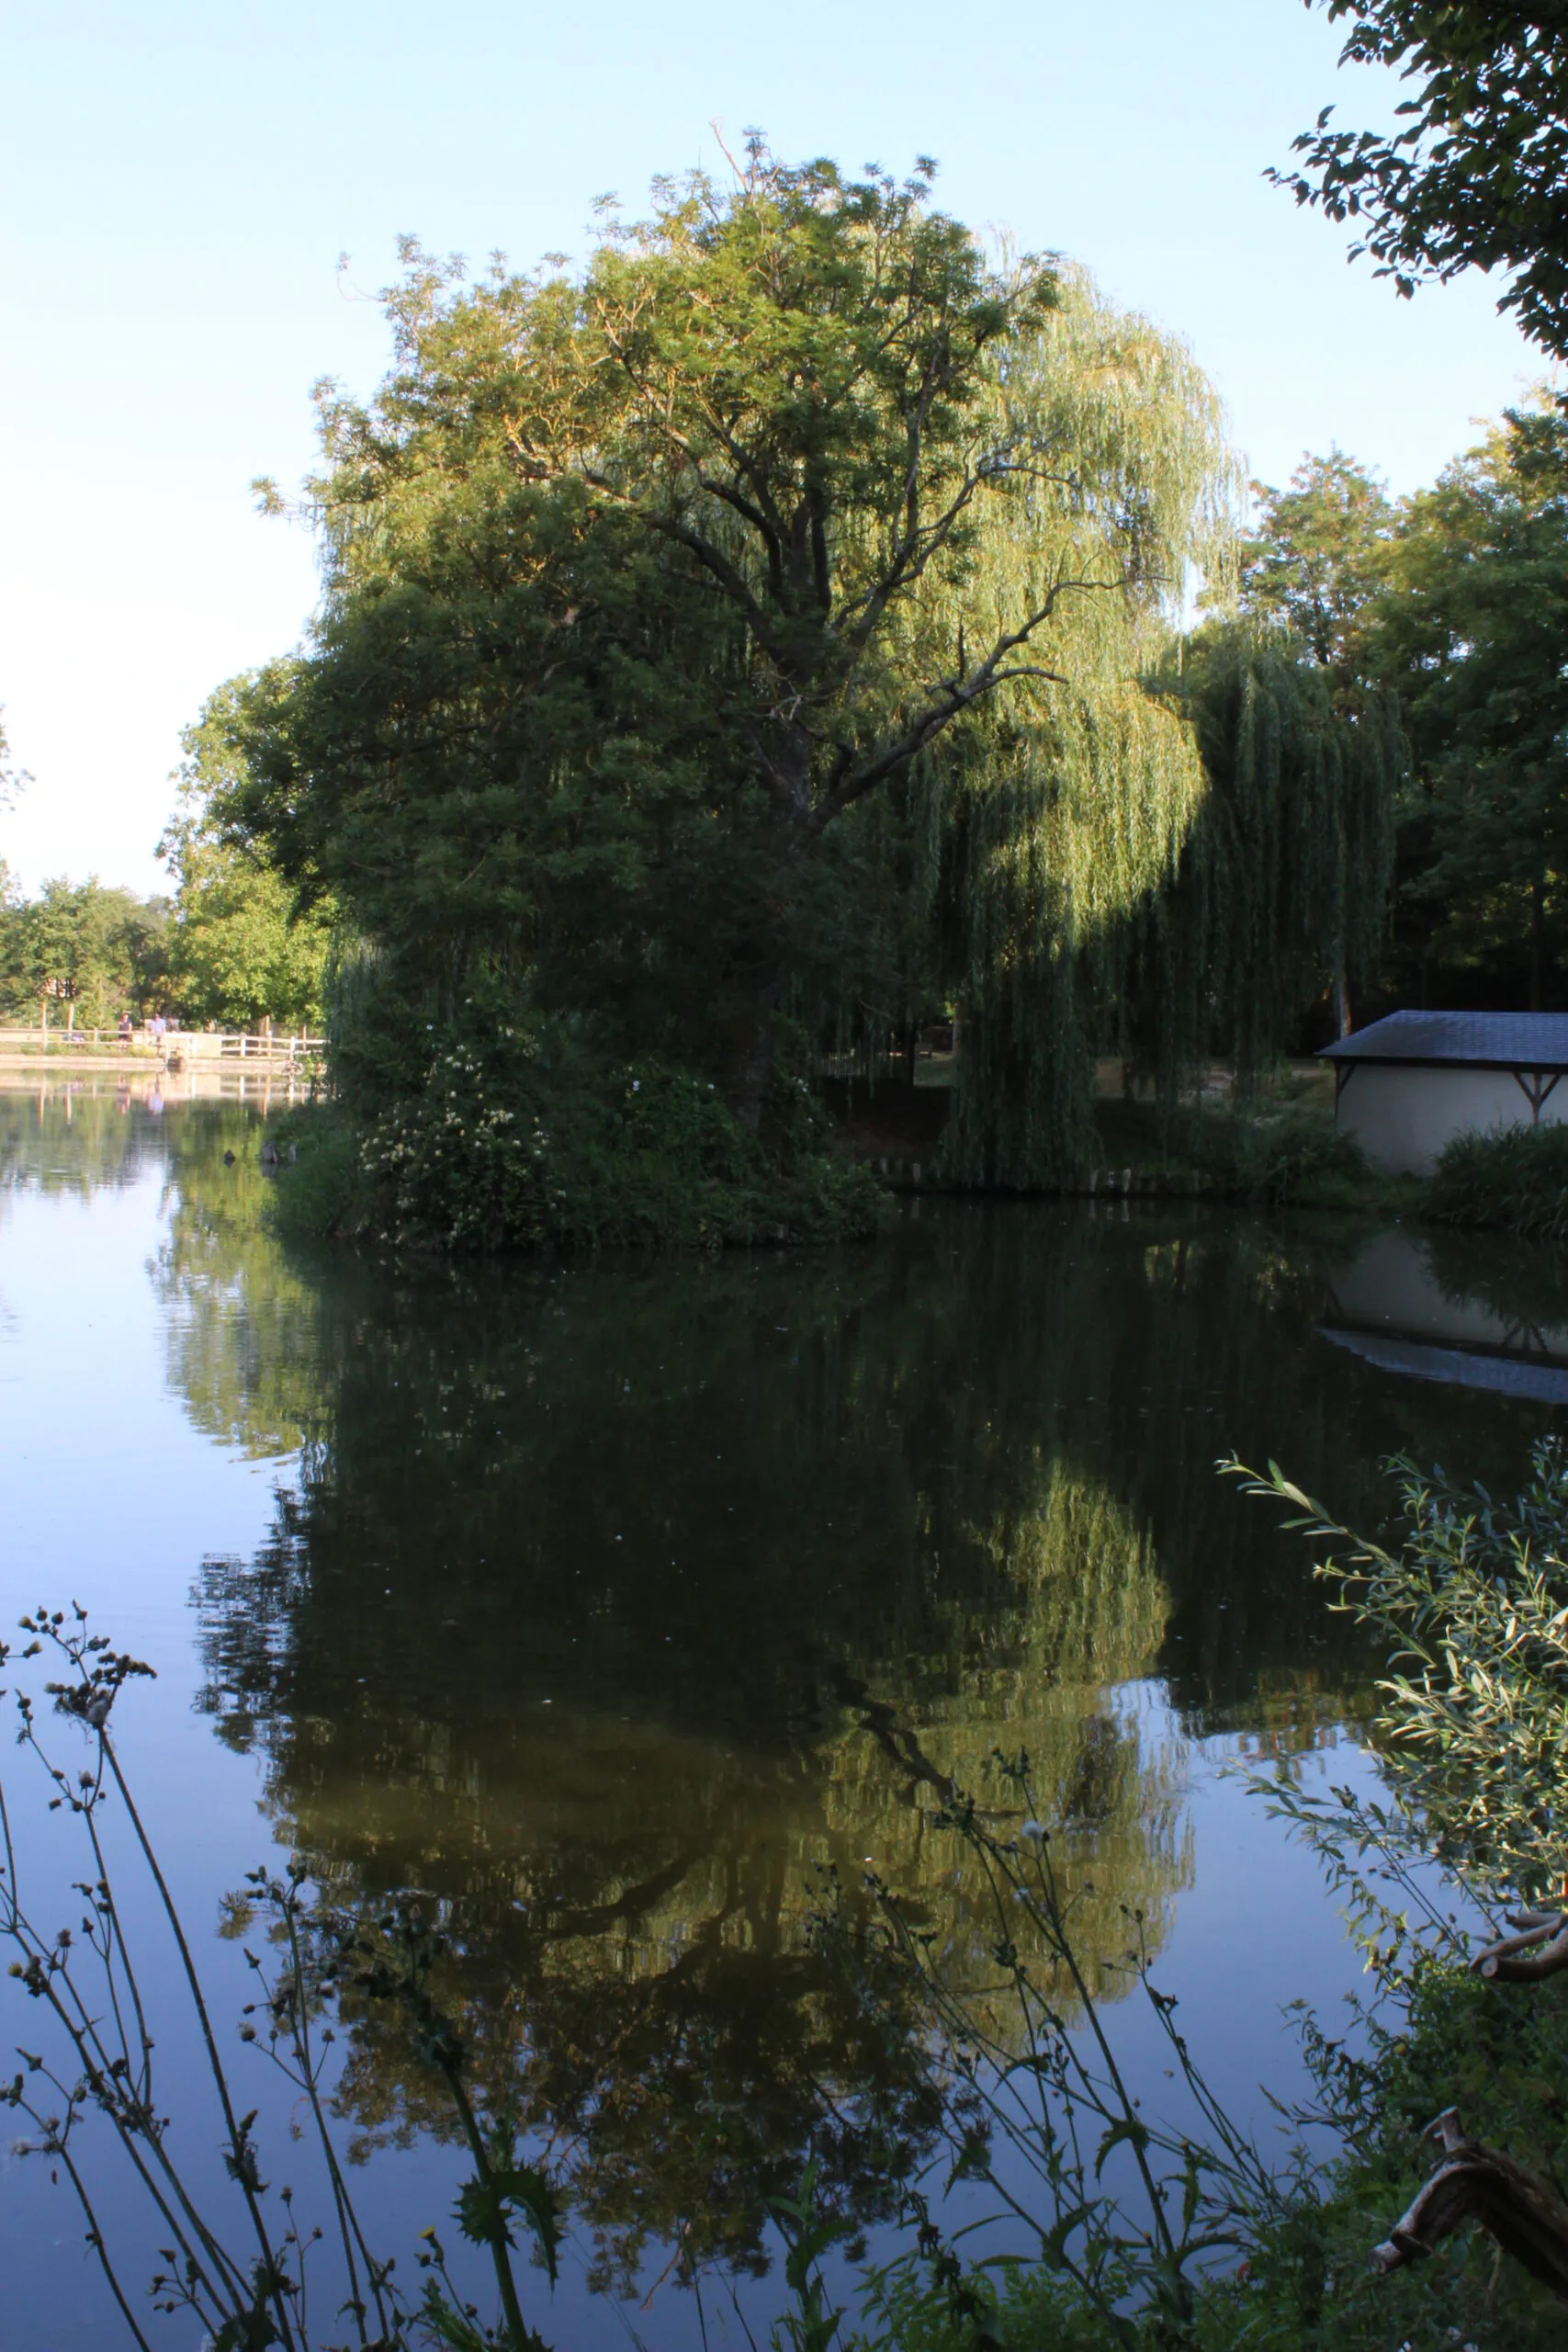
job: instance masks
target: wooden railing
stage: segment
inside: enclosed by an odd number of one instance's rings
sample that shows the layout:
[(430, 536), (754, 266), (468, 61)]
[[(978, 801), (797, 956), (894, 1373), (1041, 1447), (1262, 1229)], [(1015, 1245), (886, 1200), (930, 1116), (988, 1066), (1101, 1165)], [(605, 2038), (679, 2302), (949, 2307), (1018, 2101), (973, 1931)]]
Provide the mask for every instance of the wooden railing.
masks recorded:
[(124, 1041), (116, 1029), (68, 1028), (58, 1023), (48, 1025), (0, 1029), (0, 1060), (126, 1060), (204, 1068), (231, 1063), (274, 1069), (297, 1069), (320, 1057), (325, 1048), (325, 1039), (307, 1034), (268, 1030), (257, 1033), (234, 1033), (212, 1030), (167, 1030), (161, 1038), (152, 1037), (143, 1026)]

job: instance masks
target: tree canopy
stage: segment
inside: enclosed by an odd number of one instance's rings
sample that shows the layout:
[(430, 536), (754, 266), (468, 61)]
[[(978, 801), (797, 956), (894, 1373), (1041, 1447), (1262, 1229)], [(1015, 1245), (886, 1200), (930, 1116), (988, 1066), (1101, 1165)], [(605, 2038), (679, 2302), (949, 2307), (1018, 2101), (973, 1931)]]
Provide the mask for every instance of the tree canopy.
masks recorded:
[(1397, 109), (1403, 126), (1391, 136), (1334, 128), (1330, 106), (1293, 144), (1303, 165), (1270, 176), (1335, 220), (1355, 223), (1354, 256), (1369, 253), (1405, 297), (1423, 280), (1447, 281), (1471, 266), (1510, 273), (1498, 307), (1513, 311), (1525, 332), (1555, 356), (1568, 353), (1568, 6), (1561, 0), (1540, 0), (1532, 6), (1499, 6), (1493, 0), (1305, 0), (1348, 28), (1340, 62), (1391, 66), (1412, 90)]
[(1248, 613), (1282, 628), (1331, 680), (1341, 696), (1365, 681), (1362, 640), (1372, 606), (1388, 577), (1395, 510), (1375, 476), (1336, 447), (1325, 456), (1305, 455), (1284, 492), (1258, 482), (1252, 486), (1258, 505), (1256, 525), (1242, 543), (1239, 570), (1240, 600)]
[(1568, 412), (1555, 401), (1514, 412), (1406, 507), (1379, 627), (1377, 655), (1386, 679), (1399, 689), (1417, 763), (1418, 786), (1408, 808), (1405, 898), (1424, 963), (1456, 965), (1540, 1008), (1553, 990), (1552, 928), (1568, 862)]
[(328, 589), (313, 647), (254, 683), (242, 726), (247, 779), (224, 803), (229, 820), (307, 888), (335, 887), (367, 935), (421, 961), (426, 985), (460, 991), (477, 959), (528, 971), (543, 1001), (609, 1009), (644, 1042), (702, 1014), (738, 1109), (754, 1118), (781, 991), (843, 915), (825, 845), (851, 815), (897, 785), (955, 727), (994, 704), (1043, 713), (1052, 695), (1126, 695), (1141, 649), (1224, 526), (1232, 467), (1215, 402), (1185, 353), (1032, 262), (990, 266), (969, 232), (930, 208), (927, 179), (845, 181), (826, 163), (786, 170), (756, 146), (728, 192), (699, 180), (660, 192), (650, 221), (609, 225), (581, 281), (500, 275), (476, 288), (412, 250), (391, 302), (397, 366), (369, 409), (329, 397), (321, 414), (327, 467), (310, 489), (325, 536)]
[(130, 891), (104, 887), (95, 876), (77, 886), (61, 876), (46, 881), (38, 898), (0, 906), (0, 993), (16, 1011), (29, 1006), (39, 1017), (58, 1019), (68, 1026), (107, 1026), (129, 1008), (141, 1012), (160, 992), (164, 906), (161, 900), (140, 901)]
[(1316, 661), (1338, 710), (1362, 726), (1392, 696), (1408, 752), (1398, 790), (1393, 929), (1383, 978), (1389, 1000), (1542, 1006), (1561, 1001), (1557, 970), (1568, 912), (1559, 902), (1568, 861), (1568, 780), (1562, 748), (1568, 708), (1562, 671), (1568, 635), (1568, 417), (1560, 400), (1542, 391), (1531, 404), (1508, 412), (1427, 490), (1390, 503), (1371, 476), (1341, 453), (1304, 459), (1288, 493), (1265, 492), (1240, 562), (1244, 608), (1255, 618), (1285, 628)]
[[(1060, 1182), (1088, 1153), (1091, 1057), (1122, 1047), (1174, 1083), (1179, 1069), (1247, 1029), (1246, 1057), (1276, 1052), (1300, 1008), (1234, 957), (1224, 995), (1173, 978), (1197, 967), (1183, 924), (1251, 939), (1235, 895), (1260, 888), (1293, 939), (1290, 985), (1321, 994), (1365, 927), (1350, 894), (1381, 907), (1383, 865), (1341, 870), (1343, 843), (1382, 822), (1348, 804), (1386, 790), (1385, 767), (1355, 754), (1357, 716), (1317, 704), (1289, 740), (1341, 781), (1279, 832), (1266, 884), (1233, 851), (1204, 763), (1199, 700), (1224, 663), (1182, 665), (1171, 650), (1195, 578), (1224, 594), (1241, 481), (1220, 402), (1184, 344), (1106, 301), (1082, 272), (986, 249), (931, 203), (928, 165), (905, 181), (778, 163), (755, 141), (728, 185), (658, 183), (648, 220), (607, 216), (583, 271), (468, 277), (408, 243), (389, 302), (394, 364), (372, 401), (321, 395), (321, 466), (306, 494), (322, 539), (324, 598), (306, 645), (216, 697), (202, 721), (212, 819), (228, 844), (271, 862), (305, 906), (331, 897), (355, 947), (338, 961), (337, 1071), (407, 1095), (427, 1142), (438, 1091), (479, 1069), (536, 1123), (544, 1036), (629, 1103), (653, 1057), (716, 1089), (749, 1132), (813, 1051), (866, 1044), (953, 1008), (962, 1041), (950, 1171), (974, 1182)], [(410, 1199), (411, 1128), (391, 1123), (385, 1151)], [(1267, 661), (1275, 710), (1296, 654), (1283, 636)], [(529, 1064), (502, 1080), (491, 1049), (507, 1037)], [(500, 1212), (476, 1199), (464, 1227), (488, 1230)]]
[(297, 909), (296, 895), (258, 848), (224, 841), (210, 812), (211, 795), (232, 778), (231, 719), (246, 686), (237, 682), (212, 696), (200, 722), (185, 730), (177, 806), (158, 847), (176, 883), (164, 946), (171, 1000), (187, 1023), (254, 1030), (266, 1019), (284, 1026), (321, 1025), (321, 993), (334, 917), (330, 898)]

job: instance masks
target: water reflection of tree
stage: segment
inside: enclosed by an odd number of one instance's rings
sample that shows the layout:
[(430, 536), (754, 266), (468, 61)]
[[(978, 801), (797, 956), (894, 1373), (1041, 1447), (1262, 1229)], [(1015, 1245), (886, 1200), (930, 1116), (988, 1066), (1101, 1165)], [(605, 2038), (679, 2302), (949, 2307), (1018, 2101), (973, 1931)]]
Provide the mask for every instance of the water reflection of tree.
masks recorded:
[[(1067, 1826), (1065, 1858), (1080, 1888), (1085, 1940), (1113, 1951), (1126, 1939), (1121, 1904), (1143, 1909), (1157, 1941), (1170, 1893), (1190, 1869), (1171, 1758), (1145, 1752), (1136, 1724), (1093, 1679), (1047, 1679), (1050, 1662), (1081, 1676), (1144, 1670), (1162, 1620), (1151, 1565), (1134, 1529), (1036, 1462), (1046, 1480), (1021, 1573), (998, 1561), (989, 1607), (896, 1604), (873, 1640), (834, 1655), (807, 1622), (773, 1625), (783, 1699), (742, 1728), (699, 1688), (681, 1718), (694, 1664), (688, 1631), (667, 1643), (669, 1684), (651, 1707), (646, 1680), (605, 1679), (591, 1651), (594, 1592), (572, 1634), (558, 1611), (545, 1693), (524, 1611), (503, 1694), (463, 1624), (464, 1601), (446, 1582), (440, 1603), (451, 1679), (444, 1699), (393, 1711), (346, 1681), (367, 1655), (342, 1651), (336, 1676), (288, 1661), (288, 1702), (251, 1677), (225, 1680), (232, 1736), (260, 1726), (280, 1829), (350, 1903), (416, 1884), (440, 1905), (454, 1942), (444, 1981), (493, 2098), (505, 2098), (568, 2150), (575, 2198), (612, 2272), (634, 2264), (649, 2233), (742, 2263), (758, 2260), (764, 2194), (786, 2191), (812, 2151), (824, 2190), (869, 2215), (881, 2201), (871, 2137), (897, 2169), (909, 2165), (936, 2120), (904, 2039), (814, 1962), (806, 1929), (824, 1862), (832, 1864), (854, 1910), (868, 1864), (950, 1939), (950, 1964), (976, 1985), (988, 1982), (995, 1926), (986, 1888), (930, 1820), (937, 1797), (923, 1768), (979, 1784), (992, 1747), (1027, 1746)], [(357, 2021), (344, 2095), (362, 2129), (442, 2128), (446, 2106), (380, 2014)], [(308, 1507), (294, 1512), (260, 1569), (272, 1581), (271, 1644), (347, 1642), (344, 1629), (315, 1623), (309, 1587), (321, 1559)], [(250, 1609), (258, 1572), (212, 1568), (206, 1600), (216, 1634), (266, 1635)], [(888, 1717), (918, 1734), (922, 1772), (890, 1770), (866, 1724)], [(729, 1642), (750, 1644), (743, 1598), (727, 1612)], [(1075, 1588), (1066, 1645), (1056, 1607), (1065, 1582)], [(1046, 1556), (1052, 1530), (1075, 1539), (1063, 1556)]]
[[(986, 1969), (984, 1912), (931, 1820), (931, 1781), (891, 1762), (876, 1727), (901, 1725), (936, 1772), (976, 1781), (992, 1747), (1026, 1747), (1059, 1820), (1089, 1940), (1118, 1948), (1122, 1903), (1145, 1910), (1156, 1939), (1188, 1868), (1179, 1757), (1152, 1737), (1135, 1686), (1162, 1676), (1193, 1725), (1251, 1709), (1278, 1742), (1311, 1736), (1364, 1671), (1287, 1544), (1213, 1479), (1220, 1449), (1283, 1453), (1348, 1516), (1367, 1505), (1374, 1453), (1406, 1435), (1380, 1385), (1312, 1337), (1324, 1285), (1315, 1248), (1254, 1227), (1176, 1220), (1125, 1224), (1022, 1207), (939, 1216), (883, 1248), (806, 1261), (392, 1272), (351, 1263), (307, 1277), (219, 1216), (172, 1257), (198, 1409), (268, 1442), (289, 1423), (314, 1435), (259, 1557), (209, 1566), (201, 1600), (212, 1706), (226, 1737), (262, 1748), (278, 1827), (350, 1901), (424, 1886), (452, 1928), (448, 1986), (490, 2076), (569, 2143), (580, 2197), (614, 2263), (690, 2216), (704, 2243), (753, 2257), (762, 2191), (788, 2184), (816, 2131), (839, 2195), (869, 2177), (855, 2094), (876, 2082), (911, 2147), (930, 2123), (890, 2048), (815, 1973), (801, 1931), (816, 1865), (831, 1859), (851, 1891), (866, 1862), (920, 1905), (973, 1976)], [(367, 2131), (436, 2124), (441, 2102), (378, 2022), (357, 2028), (344, 2093)], [(228, 1366), (237, 1295), (300, 1390), (282, 1412), (267, 1351)]]
[(171, 1126), (167, 1232), (154, 1264), (154, 1282), (164, 1307), (170, 1376), (199, 1428), (257, 1457), (291, 1453), (318, 1435), (326, 1390), (320, 1348), (320, 1287), (307, 1265), (281, 1250), (266, 1227), (265, 1205), (274, 1179), (262, 1165), (254, 1114), (239, 1105), (183, 1105)]

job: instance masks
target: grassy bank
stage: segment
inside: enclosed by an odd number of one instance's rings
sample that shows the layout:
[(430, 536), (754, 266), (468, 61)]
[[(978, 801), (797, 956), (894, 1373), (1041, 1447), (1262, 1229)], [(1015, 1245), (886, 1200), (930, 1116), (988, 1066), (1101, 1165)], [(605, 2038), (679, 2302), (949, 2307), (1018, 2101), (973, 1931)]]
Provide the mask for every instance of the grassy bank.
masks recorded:
[[(759, 1136), (742, 1130), (710, 1083), (669, 1065), (643, 1063), (594, 1077), (529, 1072), (525, 1086), (495, 1086), (473, 1057), (456, 1050), (438, 1084), (371, 1116), (334, 1102), (294, 1113), (272, 1133), (295, 1146), (296, 1159), (279, 1170), (276, 1215), (286, 1232), (449, 1250), (637, 1244), (685, 1248), (867, 1237), (885, 1220), (887, 1187), (942, 1190), (941, 1091), (888, 1085), (859, 1100), (781, 1080)], [(1095, 1102), (1093, 1163), (1062, 1191), (1077, 1196), (1201, 1199), (1423, 1221), (1457, 1230), (1497, 1231), (1561, 1249), (1568, 1240), (1568, 1125), (1457, 1138), (1429, 1180), (1378, 1172), (1336, 1127), (1332, 1093), (1315, 1080), (1287, 1072), (1247, 1097), (1189, 1102), (1171, 1114), (1151, 1102), (1109, 1096)]]

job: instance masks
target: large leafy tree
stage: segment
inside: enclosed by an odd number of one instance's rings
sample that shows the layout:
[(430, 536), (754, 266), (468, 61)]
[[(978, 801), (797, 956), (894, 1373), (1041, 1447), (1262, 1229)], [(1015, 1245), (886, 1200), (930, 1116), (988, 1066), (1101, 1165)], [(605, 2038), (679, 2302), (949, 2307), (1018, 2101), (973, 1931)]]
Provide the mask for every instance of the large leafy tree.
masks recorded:
[(1424, 967), (1448, 967), (1483, 992), (1524, 993), (1535, 1008), (1560, 995), (1553, 970), (1568, 865), (1568, 413), (1557, 402), (1512, 413), (1474, 449), (1447, 470), (1434, 488), (1408, 502), (1377, 634), (1378, 658), (1387, 679), (1399, 688), (1416, 759), (1417, 788), (1408, 818), (1404, 896)]
[(1239, 588), (1242, 606), (1251, 616), (1284, 629), (1314, 663), (1329, 676), (1338, 697), (1353, 696), (1366, 680), (1365, 633), (1371, 610), (1387, 577), (1396, 512), (1373, 473), (1336, 447), (1325, 456), (1305, 455), (1284, 490), (1256, 483), (1257, 518), (1240, 545)]
[(330, 898), (297, 907), (295, 893), (258, 848), (227, 842), (210, 811), (213, 793), (233, 780), (233, 722), (248, 688), (237, 681), (212, 696), (201, 719), (184, 733), (178, 803), (158, 847), (176, 883), (164, 946), (173, 997), (186, 1020), (252, 1030), (266, 1019), (288, 1027), (321, 1024), (322, 978), (331, 943), (333, 911)]
[[(1222, 868), (1239, 854), (1256, 876), (1251, 890), (1232, 889), (1234, 912), (1213, 935), (1213, 972), (1234, 973), (1238, 1058), (1245, 1062), (1281, 1024), (1314, 971), (1329, 979), (1338, 1034), (1352, 1026), (1354, 990), (1375, 978), (1382, 956), (1393, 852), (1395, 798), (1408, 767), (1397, 710), (1376, 672), (1371, 642), (1390, 571), (1398, 513), (1373, 473), (1338, 448), (1304, 456), (1285, 490), (1255, 483), (1256, 517), (1241, 543), (1238, 569), (1240, 610), (1259, 637), (1210, 644), (1195, 673), (1196, 713), (1208, 771), (1216, 786)], [(1258, 946), (1277, 935), (1280, 952), (1267, 974)], [(1243, 941), (1253, 953), (1236, 961)]]
[(63, 876), (46, 881), (39, 897), (0, 910), (0, 986), (15, 1006), (32, 1001), (42, 1019), (57, 1018), (68, 1027), (107, 1025), (125, 1009), (142, 1010), (160, 1000), (164, 908), (160, 900), (141, 901), (126, 890), (103, 887), (95, 877), (75, 886)]
[(1329, 107), (1294, 144), (1303, 163), (1292, 173), (1270, 175), (1298, 198), (1357, 229), (1354, 254), (1369, 254), (1406, 297), (1421, 280), (1447, 281), (1470, 266), (1509, 273), (1499, 307), (1513, 311), (1524, 331), (1554, 355), (1568, 352), (1568, 6), (1561, 0), (1517, 7), (1486, 0), (1305, 0), (1348, 26), (1341, 62), (1382, 64), (1396, 70), (1412, 93), (1400, 104), (1401, 127), (1392, 135), (1334, 128)]
[(741, 1115), (758, 1119), (780, 998), (792, 971), (841, 937), (855, 895), (829, 888), (835, 838), (954, 729), (1003, 699), (1100, 682), (1111, 639), (1159, 609), (1214, 527), (1225, 463), (1211, 402), (1181, 418), (1169, 368), (1160, 406), (1141, 419), (1107, 367), (1042, 390), (1040, 339), (1063, 300), (1059, 277), (1028, 260), (993, 267), (970, 232), (930, 206), (928, 166), (908, 182), (780, 164), (756, 141), (729, 186), (660, 186), (649, 220), (610, 221), (580, 279), (498, 275), (476, 288), (414, 252), (392, 303), (398, 365), (369, 408), (329, 398), (322, 414), (328, 465), (310, 492), (327, 538), (327, 598), (314, 647), (253, 689), (242, 725), (247, 779), (224, 811), (307, 888), (335, 886), (370, 937), (402, 956), (418, 941), (423, 986), (461, 992), (479, 956), (581, 1007), (680, 1002), (705, 1021)]

